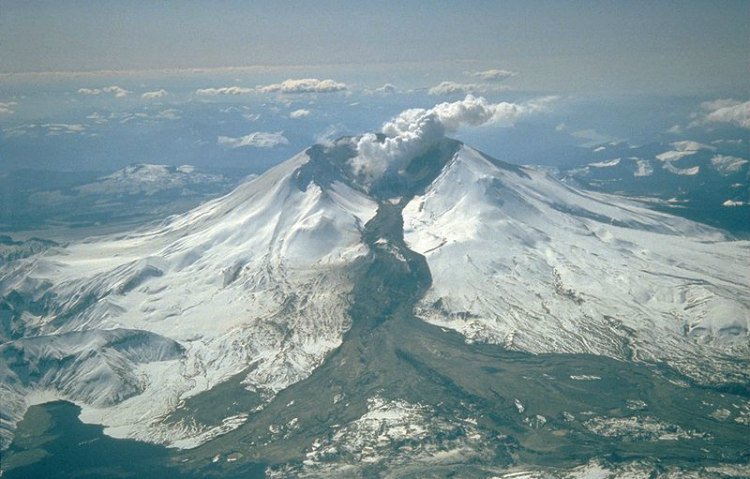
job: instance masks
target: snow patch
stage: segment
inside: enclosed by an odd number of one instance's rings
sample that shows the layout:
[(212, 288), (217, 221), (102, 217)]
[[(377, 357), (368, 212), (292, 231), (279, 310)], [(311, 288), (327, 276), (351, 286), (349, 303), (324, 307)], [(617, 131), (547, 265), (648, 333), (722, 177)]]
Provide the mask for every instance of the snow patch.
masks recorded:
[(616, 166), (620, 163), (621, 159), (619, 158), (609, 160), (605, 161), (590, 163), (589, 162), (589, 166), (597, 168), (604, 168)]
[(634, 177), (645, 177), (653, 175), (653, 168), (648, 160), (640, 159), (636, 159), (636, 170), (634, 173)]
[(722, 175), (726, 176), (740, 172), (743, 166), (748, 163), (748, 160), (734, 156), (722, 155), (716, 155), (711, 158), (711, 165)]
[(696, 154), (698, 151), (705, 150), (713, 151), (717, 148), (711, 146), (688, 140), (689, 141), (679, 141), (671, 143), (671, 146), (675, 149), (656, 155), (656, 157), (659, 161), (668, 162), (676, 161), (682, 158)]
[(695, 166), (688, 168), (680, 168), (676, 167), (670, 162), (666, 162), (663, 166), (664, 169), (672, 173), (679, 175), (688, 176), (692, 176), (697, 175), (700, 171), (700, 166)]

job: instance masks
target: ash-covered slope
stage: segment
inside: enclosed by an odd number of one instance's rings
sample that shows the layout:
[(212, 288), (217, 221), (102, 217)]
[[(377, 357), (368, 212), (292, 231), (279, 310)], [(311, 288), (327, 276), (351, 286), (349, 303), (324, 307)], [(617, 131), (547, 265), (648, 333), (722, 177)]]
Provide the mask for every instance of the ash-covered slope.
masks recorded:
[(424, 193), (414, 198), (404, 209), (405, 239), (411, 249), (426, 256), (434, 283), (417, 308), (417, 315), (428, 322), (457, 330), (473, 341), (497, 343), (511, 349), (535, 352), (591, 353), (622, 359), (665, 361), (702, 382), (748, 381), (750, 294), (746, 279), (750, 253), (749, 242), (729, 241), (721, 232), (687, 220), (655, 212), (619, 197), (572, 189), (543, 172), (504, 164), (464, 145)]

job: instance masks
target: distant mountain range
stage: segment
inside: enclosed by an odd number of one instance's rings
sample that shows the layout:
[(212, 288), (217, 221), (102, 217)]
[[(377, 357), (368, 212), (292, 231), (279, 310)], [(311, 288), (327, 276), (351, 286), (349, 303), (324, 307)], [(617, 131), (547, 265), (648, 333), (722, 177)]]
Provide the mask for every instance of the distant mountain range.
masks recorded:
[(173, 213), (182, 212), (210, 198), (227, 192), (240, 181), (244, 175), (231, 171), (208, 171), (190, 166), (175, 166), (144, 164), (134, 164), (107, 175), (90, 172), (67, 173), (32, 170), (17, 170), (0, 175), (4, 208), (0, 208), (0, 231), (7, 232), (55, 228), (82, 228), (95, 226), (130, 225), (148, 220), (161, 219)]
[(642, 197), (650, 200), (653, 207), (722, 228), (743, 236), (750, 234), (750, 161), (749, 146), (740, 140), (731, 143), (706, 144), (693, 141), (678, 141), (668, 144), (659, 143), (636, 147), (623, 143), (600, 145), (581, 155), (578, 162), (570, 162), (558, 171), (563, 180), (591, 189), (628, 196)]

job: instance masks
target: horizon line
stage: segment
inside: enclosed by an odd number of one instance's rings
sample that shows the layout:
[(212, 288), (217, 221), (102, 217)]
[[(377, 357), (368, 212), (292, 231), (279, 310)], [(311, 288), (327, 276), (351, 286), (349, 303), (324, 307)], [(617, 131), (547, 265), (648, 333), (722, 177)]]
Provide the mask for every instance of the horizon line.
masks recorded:
[(29, 77), (53, 77), (57, 76), (64, 77), (91, 76), (129, 76), (143, 74), (201, 73), (215, 73), (239, 71), (250, 71), (263, 69), (272, 70), (315, 68), (329, 67), (364, 66), (386, 66), (411, 65), (409, 66), (444, 64), (471, 64), (488, 63), (473, 59), (459, 59), (453, 60), (384, 61), (368, 62), (347, 62), (296, 64), (262, 64), (204, 67), (197, 66), (185, 67), (148, 68), (110, 69), (86, 70), (49, 70), (6, 72), (0, 71), (0, 79), (7, 79)]

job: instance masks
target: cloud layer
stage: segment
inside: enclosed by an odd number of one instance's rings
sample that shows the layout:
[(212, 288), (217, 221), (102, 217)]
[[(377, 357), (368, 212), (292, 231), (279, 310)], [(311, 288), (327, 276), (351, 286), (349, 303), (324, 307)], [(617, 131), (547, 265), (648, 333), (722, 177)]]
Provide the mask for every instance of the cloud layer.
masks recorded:
[(273, 84), (257, 87), (257, 91), (263, 93), (271, 93), (275, 92), (284, 93), (326, 93), (337, 92), (347, 90), (347, 85), (330, 79), (321, 80), (313, 78), (305, 79), (289, 79), (277, 84)]
[(459, 83), (451, 81), (444, 81), (439, 84), (430, 88), (428, 91), (428, 95), (443, 95), (460, 94), (464, 95), (474, 93), (479, 93), (484, 91), (485, 86), (473, 83)]
[(429, 89), (428, 94), (436, 96), (445, 95), (453, 95), (458, 94), (462, 95), (482, 93), (486, 93), (504, 91), (510, 88), (504, 85), (491, 84), (461, 83), (450, 81), (444, 81), (439, 84)]
[(498, 82), (506, 80), (512, 77), (517, 75), (517, 72), (499, 69), (490, 69), (490, 70), (475, 72), (471, 73), (471, 75), (485, 82)]
[(311, 93), (331, 93), (349, 90), (346, 84), (329, 79), (321, 80), (314, 78), (307, 78), (305, 79), (288, 79), (280, 83), (265, 85), (260, 85), (253, 88), (237, 86), (196, 89), (195, 94), (201, 96), (238, 95), (243, 95), (255, 93), (275, 93), (288, 94)]
[(127, 96), (130, 92), (125, 89), (115, 85), (106, 87), (98, 88), (80, 88), (78, 91), (79, 94), (86, 95), (92, 95), (111, 94), (118, 98), (123, 98)]
[(271, 148), (283, 145), (289, 145), (288, 139), (283, 136), (282, 132), (254, 132), (247, 135), (236, 138), (224, 136), (219, 136), (217, 142), (221, 146), (232, 148), (254, 147), (259, 148)]
[(162, 98), (168, 95), (167, 91), (163, 89), (158, 90), (146, 92), (141, 95), (141, 98), (146, 100), (157, 99)]
[(8, 114), (9, 115), (14, 113), (13, 107), (17, 105), (17, 102), (11, 102), (13, 101), (9, 102), (0, 102), (0, 115), (4, 114)]
[(235, 86), (230, 87), (210, 88), (200, 89), (195, 90), (195, 95), (204, 96), (232, 95), (241, 95), (253, 93), (254, 89), (250, 88)]
[(382, 133), (386, 135), (385, 141), (379, 141), (375, 134), (365, 134), (356, 143), (358, 155), (349, 162), (353, 170), (367, 181), (371, 182), (383, 175), (389, 168), (399, 168), (404, 161), (421, 153), (449, 133), (456, 132), (459, 128), (469, 126), (497, 125), (510, 126), (524, 116), (543, 110), (553, 98), (549, 97), (521, 104), (504, 102), (498, 103), (489, 103), (485, 98), (468, 95), (463, 100), (454, 102), (444, 102), (430, 109), (411, 109), (404, 111), (383, 125)]
[(475, 72), (465, 72), (481, 81), (479, 83), (465, 83), (450, 81), (444, 81), (428, 90), (429, 95), (445, 95), (486, 93), (506, 90), (510, 88), (504, 85), (499, 85), (499, 83), (518, 74), (510, 70), (493, 69)]
[(378, 93), (388, 94), (392, 93), (396, 93), (398, 90), (396, 86), (390, 83), (386, 83), (380, 87), (376, 88), (374, 91)]
[(310, 110), (304, 109), (297, 109), (299, 110), (292, 111), (288, 116), (292, 119), (298, 119), (306, 117), (310, 115)]

